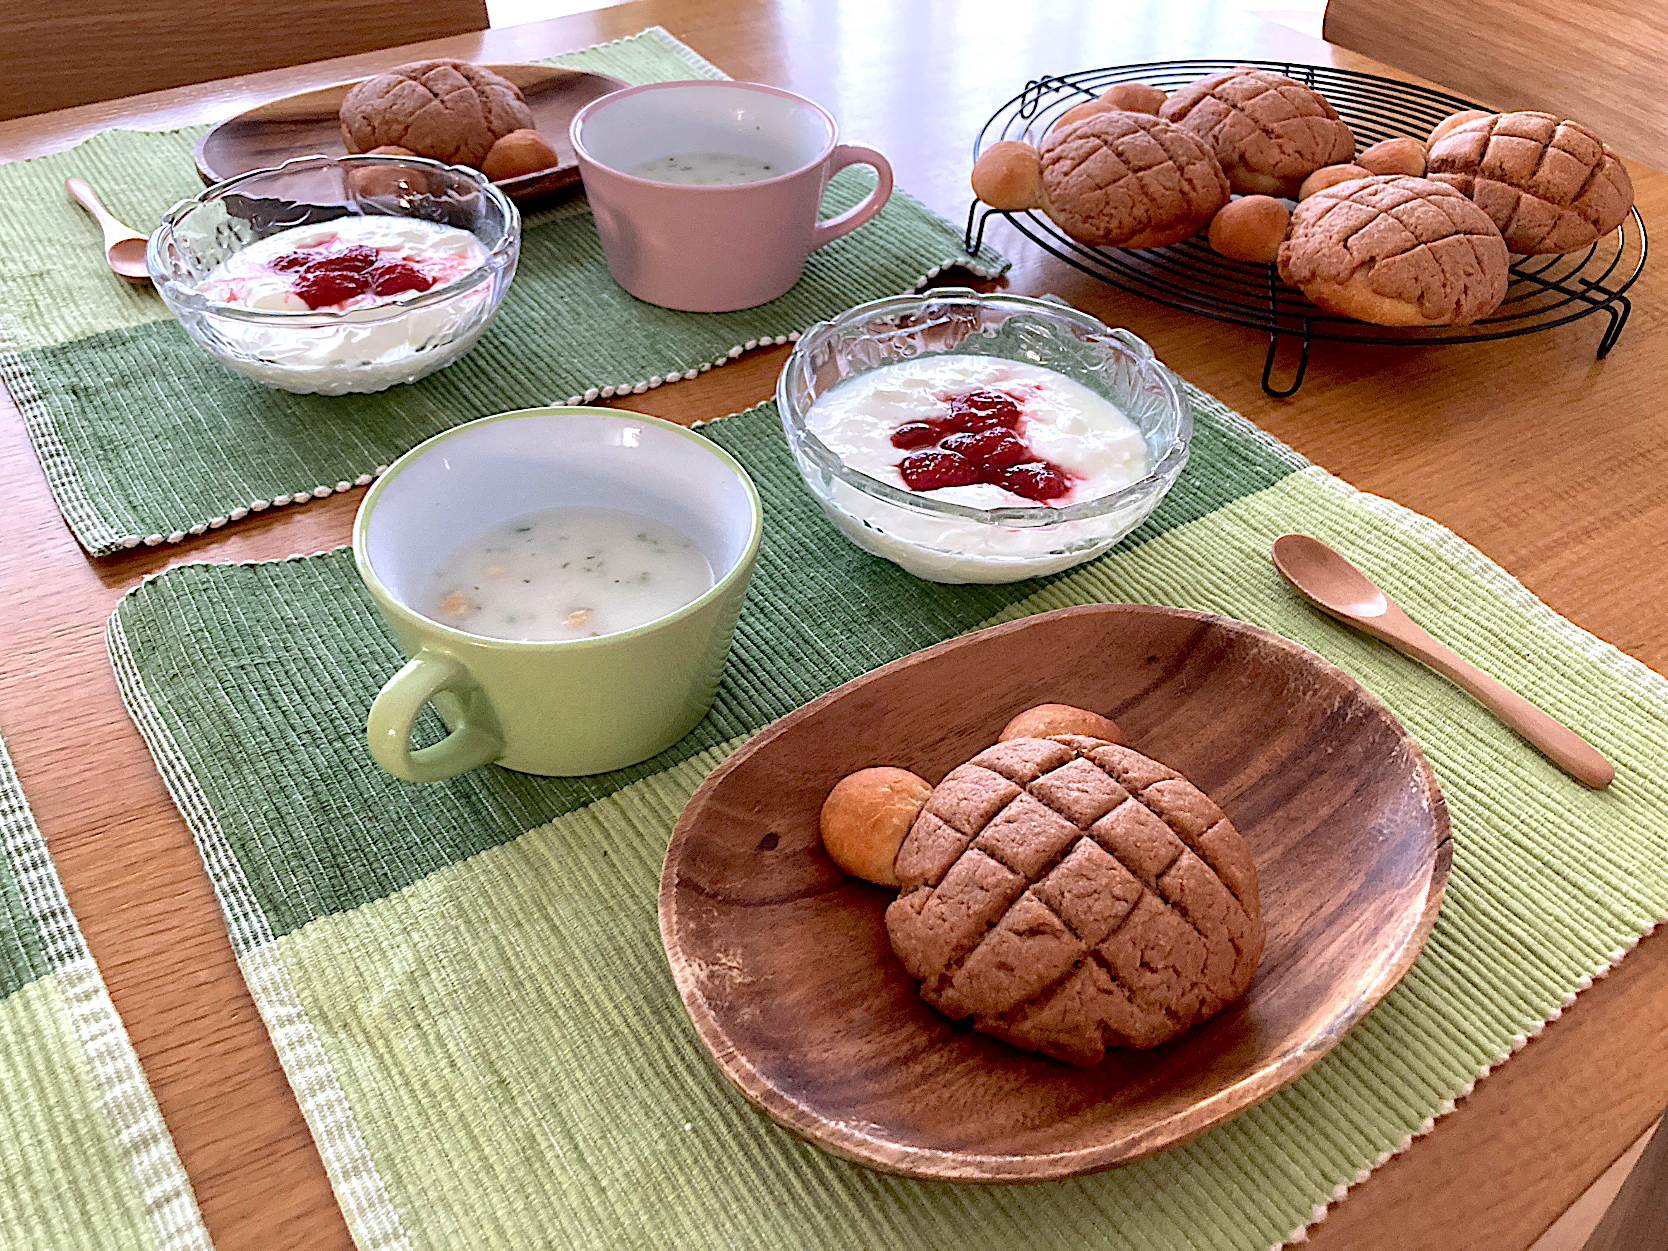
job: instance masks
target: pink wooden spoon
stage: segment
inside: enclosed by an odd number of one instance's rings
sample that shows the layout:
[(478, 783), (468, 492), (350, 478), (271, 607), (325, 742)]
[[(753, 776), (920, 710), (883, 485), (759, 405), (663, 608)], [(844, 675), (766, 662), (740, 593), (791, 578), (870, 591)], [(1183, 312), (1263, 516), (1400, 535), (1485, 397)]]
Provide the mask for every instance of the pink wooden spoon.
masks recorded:
[(1282, 576), (1315, 607), (1380, 639), (1440, 673), (1473, 696), (1565, 772), (1590, 788), (1601, 789), (1611, 785), (1615, 767), (1579, 735), (1433, 638), (1351, 562), (1325, 543), (1308, 535), (1286, 534), (1274, 541), (1272, 559)]
[(115, 273), (131, 281), (150, 281), (146, 261), (147, 237), (131, 229), (112, 215), (89, 185), (81, 178), (72, 176), (65, 180), (66, 191), (97, 221), (102, 230), (107, 262)]

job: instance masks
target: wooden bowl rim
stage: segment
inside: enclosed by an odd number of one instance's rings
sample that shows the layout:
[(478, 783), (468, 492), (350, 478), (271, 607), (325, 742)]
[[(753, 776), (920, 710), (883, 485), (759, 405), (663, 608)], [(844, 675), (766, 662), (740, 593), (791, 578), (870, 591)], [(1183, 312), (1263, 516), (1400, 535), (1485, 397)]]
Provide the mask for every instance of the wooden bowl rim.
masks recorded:
[[(267, 120), (257, 115), (276, 106), (306, 101), (319, 96), (321, 105), (338, 92), (337, 105), (352, 87), (377, 75), (368, 75), (268, 100), (217, 122), (200, 135), (193, 148), (193, 164), (200, 179), (207, 187), (241, 174), (217, 176), (208, 169), (205, 157), (207, 146), (224, 128), (239, 122), (259, 122)], [(631, 85), (615, 76), (596, 72), (528, 62), (484, 64), (480, 67), (516, 81), (508, 71), (522, 70), (539, 71), (551, 80), (567, 77), (585, 77), (612, 84), (611, 90), (621, 90)], [(492, 183), (514, 199), (517, 194), (531, 191), (535, 183), (577, 168), (577, 160)], [(327, 156), (339, 155), (335, 153), (318, 153)], [(355, 155), (346, 152), (344, 144), (342, 155)]]
[[(1290, 1083), (1318, 1061), (1389, 992), (1415, 960), (1434, 926), (1452, 866), (1452, 826), (1439, 784), (1417, 742), (1385, 704), (1353, 678), (1315, 652), (1262, 627), (1215, 614), (1157, 605), (1093, 604), (1059, 609), (957, 636), (880, 666), (823, 694), (765, 727), (712, 771), (688, 801), (674, 826), (662, 867), (657, 910), (663, 945), (682, 1002), (710, 1059), (747, 1101), (791, 1133), (837, 1156), (885, 1172), (919, 1179), (993, 1183), (1017, 1183), (1061, 1179), (1129, 1163), (1196, 1138)], [(1010, 1155), (923, 1148), (867, 1135), (852, 1126), (829, 1121), (773, 1086), (731, 1041), (709, 1006), (677, 937), (676, 866), (693, 830), (689, 814), (737, 768), (760, 749), (839, 699), (885, 680), (895, 671), (984, 639), (1024, 631), (1067, 617), (1131, 613), (1165, 615), (1235, 632), (1284, 651), (1353, 689), (1404, 742), (1414, 774), (1422, 783), (1436, 837), (1427, 861), (1429, 873), (1424, 909), (1378, 977), (1355, 1001), (1298, 1049), (1259, 1067), (1145, 1132), (1058, 1153)]]

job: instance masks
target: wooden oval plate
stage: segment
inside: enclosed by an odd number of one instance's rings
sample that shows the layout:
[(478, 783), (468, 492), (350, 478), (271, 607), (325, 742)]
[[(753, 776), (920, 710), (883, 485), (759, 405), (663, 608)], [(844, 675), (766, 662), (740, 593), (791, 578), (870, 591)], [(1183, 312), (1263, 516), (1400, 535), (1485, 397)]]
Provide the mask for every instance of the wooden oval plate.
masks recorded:
[[(360, 79), (287, 97), (251, 109), (214, 126), (199, 139), (193, 154), (201, 179), (209, 185), (254, 169), (273, 167), (295, 157), (319, 154), (338, 156), (347, 154), (339, 132), (338, 111), (348, 92)], [(559, 153), (556, 167), (500, 181), (496, 184), (518, 203), (531, 203), (579, 183), (580, 174), (567, 132), (573, 116), (589, 102), (629, 84), (610, 76), (536, 64), (486, 65), (521, 88), (538, 129)]]
[[(1263, 629), (1197, 612), (1138, 605), (1094, 605), (1051, 612), (953, 639), (870, 672), (779, 720), (726, 760), (695, 793), (674, 829), (660, 881), (659, 923), (675, 980), (702, 1043), (743, 1096), (786, 1128), (837, 1155), (908, 1177), (1015, 1183), (1068, 1176), (1136, 1160), (1191, 1138), (1261, 1100), (1314, 1064), (1399, 980), (1432, 928), (1452, 861), (1448, 816), (1436, 781), (1416, 744), (1382, 704), (1322, 658)], [(1219, 802), (1250, 843), (1260, 878), (1268, 945), (1248, 996), (1177, 1040), (1149, 1052), (1110, 1051), (1101, 1066), (1085, 1071), (994, 1041), (928, 1007), (890, 949), (882, 914), (895, 893), (844, 875), (822, 851), (818, 809), (835, 781), (862, 766), (906, 766), (933, 782), (992, 742), (1013, 714), (1042, 702), (1063, 702), (1111, 714), (1135, 747), (1182, 771)]]

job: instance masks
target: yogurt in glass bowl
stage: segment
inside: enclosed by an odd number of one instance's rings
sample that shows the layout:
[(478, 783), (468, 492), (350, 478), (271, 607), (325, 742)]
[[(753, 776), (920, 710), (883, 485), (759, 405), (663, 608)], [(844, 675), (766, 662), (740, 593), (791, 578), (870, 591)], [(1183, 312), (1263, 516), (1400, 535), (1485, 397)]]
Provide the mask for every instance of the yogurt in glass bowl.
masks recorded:
[(943, 288), (864, 304), (803, 334), (779, 378), (777, 400), (786, 436), (802, 477), (832, 523), (852, 542), (926, 580), (944, 583), (1005, 583), (1057, 572), (1101, 555), (1145, 518), (1173, 484), (1187, 460), (1193, 417), (1174, 380), (1141, 339), (1066, 306), (1019, 296)]
[(474, 344), (491, 320), (515, 272), (521, 220), (514, 204), (477, 171), (418, 158), (312, 156), (239, 175), (173, 206), (149, 240), (146, 263), (157, 289), (188, 335), (230, 368), (273, 387), (304, 393), (372, 392), (417, 379), (456, 360)]

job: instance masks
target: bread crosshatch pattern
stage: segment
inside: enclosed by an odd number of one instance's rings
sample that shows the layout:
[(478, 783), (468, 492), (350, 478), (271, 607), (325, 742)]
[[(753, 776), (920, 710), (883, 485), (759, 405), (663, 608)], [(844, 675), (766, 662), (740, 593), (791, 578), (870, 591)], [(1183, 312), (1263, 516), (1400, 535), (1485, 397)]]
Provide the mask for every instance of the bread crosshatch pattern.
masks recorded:
[(887, 909), (886, 924), (894, 950), (927, 1001), (953, 1019), (972, 1016), (977, 1030), (1082, 1067), (1100, 1062), (1107, 1046), (1149, 1048), (1169, 1040), (1241, 996), (1250, 984), (1265, 941), (1255, 868), (1244, 840), (1217, 806), (1180, 774), (1130, 748), (1079, 735), (1002, 741), (953, 771), (934, 789), (896, 856), (900, 895)]
[(1502, 303), (1508, 284), (1508, 255), (1504, 241), (1484, 210), (1455, 189), (1425, 178), (1375, 175), (1339, 183), (1319, 191), (1296, 207), (1289, 239), (1278, 249), (1279, 274), (1325, 310), (1383, 325), (1464, 325), (1488, 314)]
[(1207, 141), (1213, 147), (1235, 192), (1295, 196), (1304, 177), (1322, 167), (1348, 160), (1355, 149), (1355, 135), (1324, 96), (1302, 83), (1270, 70), (1241, 67), (1207, 77), (1170, 94), (1158, 115)]
[(1634, 201), (1631, 178), (1621, 160), (1598, 137), (1578, 123), (1536, 111), (1484, 115), (1461, 123), (1433, 141), (1429, 155), (1430, 177), (1453, 187), (1477, 203), (1498, 227), (1511, 251), (1528, 254), (1562, 253), (1589, 246), (1621, 225)]
[(553, 168), (561, 159), (550, 141), (536, 129), (535, 117), (520, 86), (487, 67), (454, 59), (437, 59), (403, 65), (361, 81), (350, 90), (339, 108), (341, 140), (349, 153), (383, 156), (416, 156), (475, 167), (497, 182)]
[(444, 59), (413, 63), (364, 80), (349, 93), (341, 108), (342, 140), (350, 153), (367, 152), (381, 146), (398, 146), (434, 159), (479, 167), (496, 141), (506, 134), (533, 126), (533, 119), (519, 88), (498, 74), (473, 64)]
[(1178, 242), (1200, 232), (1229, 199), (1228, 183), (1209, 147), (1195, 136), (1145, 113), (1112, 112), (1096, 114), (1051, 132), (1040, 146), (1041, 174), (1049, 214), (1072, 236), (1112, 246), (1146, 248)]
[[(1199, 59), (1145, 62), (1045, 75), (1023, 84), (987, 121), (975, 138), (966, 242), (975, 247), (998, 213), (1025, 239), (1090, 276), (1172, 308), (1264, 331), (1270, 335), (1262, 382), (1270, 395), (1289, 396), (1301, 385), (1315, 340), (1391, 345), (1479, 342), (1544, 330), (1600, 314), (1596, 348), (1600, 359), (1617, 343), (1632, 309), (1627, 293), (1641, 272), (1648, 241), (1622, 161), (1577, 120), (1542, 114), (1496, 114), (1436, 88), (1338, 67), (1297, 63)], [(1473, 202), (1506, 240), (1509, 264), (1503, 288), (1482, 272), (1457, 275), (1445, 262), (1393, 266), (1401, 277), (1432, 278), (1434, 291), (1352, 301), (1320, 300), (1285, 276), (1278, 261), (1282, 247), (1299, 234), (1295, 210), (1328, 188), (1398, 175), (1448, 185)], [(1079, 130), (1131, 121), (1168, 123), (1209, 145), (1233, 194), (1196, 234), (1155, 244), (1151, 232), (1110, 237), (1053, 200), (1060, 180), (1043, 178), (1042, 150), (1072, 147)], [(1089, 167), (1081, 167), (1069, 191), (1073, 204), (1095, 202)], [(1497, 136), (1487, 159), (1472, 150), (1478, 133)], [(1277, 355), (1290, 386), (1276, 386)], [(1179, 233), (1186, 225), (1179, 210), (1169, 225)]]

